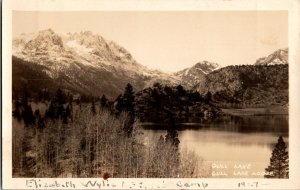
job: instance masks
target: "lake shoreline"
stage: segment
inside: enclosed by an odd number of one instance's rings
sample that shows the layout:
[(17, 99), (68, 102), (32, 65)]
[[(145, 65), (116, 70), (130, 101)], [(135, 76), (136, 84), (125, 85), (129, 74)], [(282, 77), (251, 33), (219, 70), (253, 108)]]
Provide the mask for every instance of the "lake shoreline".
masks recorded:
[[(195, 153), (200, 158), (199, 165), (204, 167), (208, 166), (212, 169), (208, 170), (208, 174), (207, 178), (263, 178), (265, 170), (269, 163), (270, 158), (272, 154), (272, 150), (279, 136), (283, 136), (288, 145), (289, 138), (288, 121), (288, 115), (284, 115), (244, 116), (235, 116), (225, 115), (210, 121), (206, 120), (199, 121), (199, 123), (176, 123), (178, 135), (180, 151), (186, 149)], [(157, 141), (161, 136), (165, 137), (167, 133), (165, 128), (169, 124), (159, 123), (148, 123), (141, 123), (142, 130), (139, 133), (149, 142)], [(236, 165), (247, 165), (248, 169), (237, 169)], [(245, 171), (248, 171), (248, 175), (238, 175)]]
[(288, 106), (278, 106), (274, 107), (256, 108), (249, 108), (235, 109), (221, 108), (222, 112), (227, 115), (240, 116), (254, 116), (277, 115), (288, 115)]
[[(259, 114), (253, 115), (248, 114), (240, 115), (233, 115), (225, 114), (225, 115), (212, 119), (208, 119), (199, 118), (199, 120), (195, 120), (176, 122), (175, 125), (175, 129), (179, 131), (186, 130), (197, 130), (201, 129), (216, 130), (220, 130), (225, 129), (234, 131), (251, 133), (252, 130), (263, 132), (275, 130), (278, 132), (288, 132), (288, 127), (283, 130), (278, 130), (283, 126), (288, 126), (288, 114), (268, 114), (262, 115), (264, 114), (258, 115)], [(143, 129), (148, 130), (167, 130), (169, 127), (169, 123), (142, 122), (139, 122), (139, 126)]]

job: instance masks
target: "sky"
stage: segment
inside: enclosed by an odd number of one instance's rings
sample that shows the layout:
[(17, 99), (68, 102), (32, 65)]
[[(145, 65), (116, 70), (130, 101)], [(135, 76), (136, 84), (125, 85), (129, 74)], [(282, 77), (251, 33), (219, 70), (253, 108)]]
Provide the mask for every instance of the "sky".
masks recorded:
[(56, 33), (78, 32), (87, 30), (100, 35), (106, 39), (114, 41), (129, 51), (138, 62), (151, 68), (169, 72), (178, 71), (192, 66), (198, 62), (206, 60), (206, 61), (215, 62), (222, 66), (248, 64), (253, 64), (258, 58), (263, 57), (279, 49), (288, 47), (288, 15), (286, 11), (159, 11), (127, 11), (119, 12), (107, 11), (47, 12), (13, 11), (13, 26), (12, 28), (13, 36), (17, 36), (23, 33), (30, 33), (45, 29), (52, 28)]

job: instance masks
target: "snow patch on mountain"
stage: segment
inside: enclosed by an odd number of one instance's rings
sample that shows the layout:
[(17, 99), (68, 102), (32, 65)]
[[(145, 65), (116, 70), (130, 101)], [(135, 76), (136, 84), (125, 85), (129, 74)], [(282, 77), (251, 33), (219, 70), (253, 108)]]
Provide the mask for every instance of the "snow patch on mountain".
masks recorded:
[[(197, 83), (201, 82), (203, 75), (206, 75), (221, 67), (216, 63), (205, 61), (200, 62), (191, 67), (175, 73), (167, 73), (157, 70), (150, 69), (145, 66), (138, 63), (126, 49), (113, 41), (108, 40), (97, 34), (87, 31), (71, 33), (58, 34), (51, 29), (46, 29), (33, 34), (22, 34), (13, 40), (13, 55), (24, 60), (45, 66), (47, 74), (52, 78), (56, 78), (60, 76), (65, 76), (71, 78), (75, 81), (68, 81), (71, 83), (84, 83), (75, 78), (82, 72), (104, 73), (102, 72), (110, 73), (118, 80), (122, 81), (124, 77), (128, 77), (132, 80), (147, 87), (152, 85), (157, 82), (163, 85), (176, 85), (181, 84), (188, 88), (193, 86)], [(106, 76), (97, 76), (99, 78)], [(104, 79), (109, 81), (109, 78)], [(95, 81), (89, 81), (93, 83)]]
[(280, 49), (265, 57), (260, 58), (253, 64), (258, 65), (267, 65), (284, 64), (288, 64), (288, 48), (284, 49)]
[(219, 64), (211, 62), (206, 61), (202, 61), (197, 63), (193, 66), (180, 71), (173, 74), (175, 77), (179, 78), (180, 83), (186, 87), (187, 88), (191, 88), (197, 84), (198, 83), (202, 81), (204, 75), (206, 75), (212, 72), (221, 68), (221, 67)]
[(93, 50), (92, 48), (88, 48), (84, 46), (79, 44), (76, 40), (71, 40), (67, 42), (66, 45), (71, 48), (75, 50), (76, 52), (80, 54), (81, 53), (88, 53), (92, 51)]
[(176, 77), (157, 70), (152, 70), (138, 63), (126, 49), (114, 42), (107, 40), (101, 36), (88, 31), (60, 34), (56, 33), (51, 29), (46, 29), (33, 34), (23, 34), (13, 39), (13, 56), (37, 64), (43, 65), (48, 76), (54, 79), (62, 77), (64, 81), (70, 85), (76, 85), (77, 89), (89, 88), (94, 85), (95, 81), (103, 81), (98, 90), (102, 88), (101, 86), (110, 85), (111, 94), (121, 91), (120, 85), (124, 83), (130, 82), (139, 88), (157, 81), (167, 84), (178, 84), (179, 82)]
[(197, 68), (195, 69), (199, 70), (205, 74), (207, 74), (209, 73), (205, 71), (200, 68)]

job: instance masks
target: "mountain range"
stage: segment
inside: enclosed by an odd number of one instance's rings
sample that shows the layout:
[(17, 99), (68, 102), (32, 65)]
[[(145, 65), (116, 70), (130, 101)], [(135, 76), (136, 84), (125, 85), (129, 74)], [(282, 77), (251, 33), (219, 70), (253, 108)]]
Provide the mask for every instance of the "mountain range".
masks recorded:
[(271, 65), (284, 64), (288, 64), (288, 50), (287, 48), (285, 49), (280, 49), (265, 57), (260, 58), (253, 64), (258, 65)]
[(245, 107), (254, 105), (259, 106), (282, 105), (288, 105), (288, 83), (289, 79), (288, 74), (288, 49), (280, 49), (267, 56), (260, 58), (252, 65), (234, 65), (221, 68), (204, 76), (201, 81), (195, 85), (193, 89), (197, 91), (201, 94), (212, 93), (215, 102), (220, 102), (223, 107), (226, 103), (230, 107), (237, 104)]
[[(209, 76), (224, 70), (219, 64), (206, 61), (202, 61), (197, 63), (193, 66), (174, 73), (167, 73), (157, 70), (150, 69), (137, 62), (127, 50), (113, 41), (108, 40), (97, 34), (87, 31), (76, 33), (59, 34), (50, 29), (49, 29), (30, 34), (23, 34), (13, 39), (13, 57), (12, 61), (13, 75), (13, 92), (18, 93), (22, 87), (27, 86), (32, 91), (44, 89), (54, 89), (59, 87), (75, 93), (98, 96), (104, 94), (110, 97), (115, 97), (122, 93), (127, 83), (131, 83), (137, 91), (141, 90), (152, 85), (157, 82), (166, 85), (172, 86), (181, 84), (187, 89), (198, 90), (204, 93), (203, 88), (207, 87)], [(254, 65), (259, 66), (265, 65), (284, 64), (288, 64), (288, 50), (284, 49), (275, 52), (267, 57), (258, 59)]]
[[(52, 79), (59, 86), (65, 89), (81, 93), (94, 95), (104, 93), (110, 96), (115, 96), (122, 92), (127, 83), (131, 83), (136, 89), (140, 89), (144, 87), (146, 82), (155, 77), (168, 81), (174, 81), (170, 76), (158, 71), (149, 69), (135, 61), (129, 52), (114, 42), (106, 40), (99, 35), (96, 35), (90, 32), (70, 33), (60, 35), (50, 29), (37, 32), (36, 34), (25, 34), (13, 39), (13, 68), (16, 72), (18, 69), (14, 63), (22, 61), (30, 68), (36, 67), (36, 72), (40, 72), (44, 77)], [(27, 82), (31, 82), (22, 76), (14, 76), (17, 78), (21, 78)]]

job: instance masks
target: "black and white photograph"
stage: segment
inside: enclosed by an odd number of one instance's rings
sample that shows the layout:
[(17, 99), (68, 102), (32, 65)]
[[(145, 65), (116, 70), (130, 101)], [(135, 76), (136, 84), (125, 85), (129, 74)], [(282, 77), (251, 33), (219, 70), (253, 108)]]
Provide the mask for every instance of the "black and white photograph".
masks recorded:
[(289, 178), (289, 82), (288, 16), (287, 11), (126, 11), (67, 11), (63, 12), (47, 11), (14, 11), (12, 15), (12, 150), (12, 175), (16, 178), (28, 177), (51, 178), (202, 178)]
[(2, 121), (2, 189), (40, 190), (49, 189), (180, 189), (194, 190), (233, 189), (284, 189), (295, 190), (300, 188), (300, 161), (299, 157), (300, 131), (299, 124), (300, 64), (300, 2), (296, 0), (247, 0), (243, 1), (235, 0), (170, 0), (166, 1), (128, 0), (117, 1), (103, 0), (14, 0), (4, 1), (2, 11), (2, 93)]

